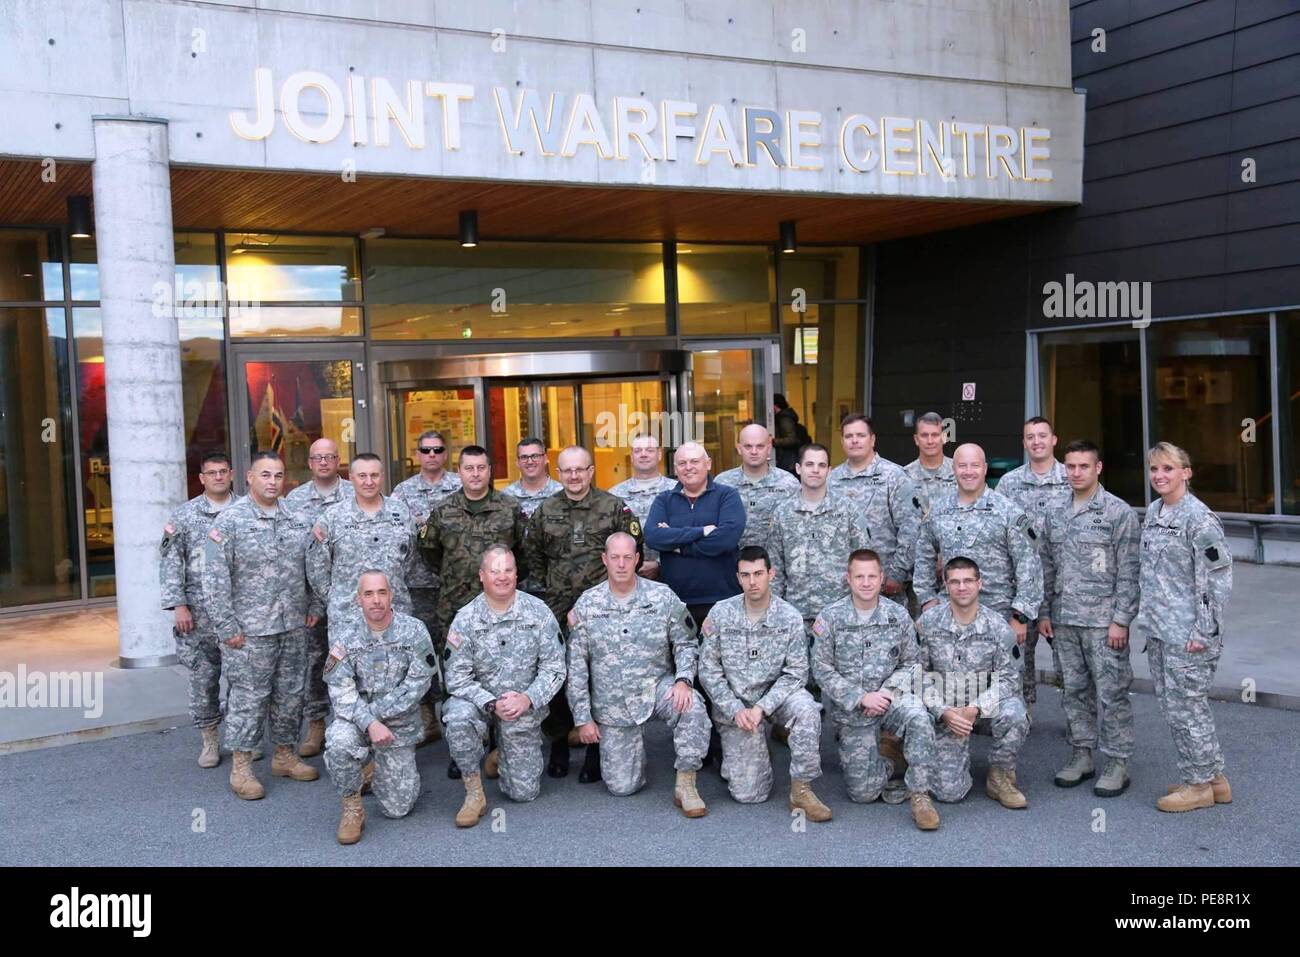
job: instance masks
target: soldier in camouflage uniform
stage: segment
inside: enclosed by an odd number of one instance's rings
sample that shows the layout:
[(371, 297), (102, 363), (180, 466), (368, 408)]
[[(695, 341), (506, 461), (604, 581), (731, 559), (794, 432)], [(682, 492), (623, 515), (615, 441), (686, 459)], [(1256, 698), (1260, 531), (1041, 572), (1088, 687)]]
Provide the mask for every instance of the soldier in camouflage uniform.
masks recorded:
[[(1045, 598), (1037, 629), (1052, 642), (1053, 657), (1063, 682), (1062, 703), (1073, 753), (1069, 763), (1055, 777), (1056, 786), (1072, 787), (1093, 776), (1093, 750), (1099, 746), (1107, 761), (1093, 792), (1102, 797), (1118, 796), (1128, 785), (1127, 763), (1134, 748), (1134, 721), (1128, 693), (1132, 680), (1129, 646), (1129, 625), (1137, 611), (1140, 527), (1134, 510), (1099, 484), (1102, 466), (1097, 445), (1081, 439), (1067, 446), (1063, 458), (1073, 492), (1071, 502), (1048, 510), (1045, 519), (1043, 559)], [(1101, 712), (1100, 735), (1098, 725), (1098, 705)]]
[(835, 495), (848, 501), (870, 539), (869, 547), (879, 555), (884, 565), (885, 580), (883, 590), (886, 596), (902, 596), (911, 578), (919, 512), (913, 500), (913, 485), (899, 465), (877, 454), (875, 450), (876, 436), (869, 418), (855, 413), (845, 417), (841, 424), (841, 442), (848, 460), (831, 470), (827, 485)]
[(301, 781), (316, 780), (318, 771), (300, 760), (293, 750), (301, 726), (306, 665), (306, 629), (316, 624), (323, 610), (318, 599), (308, 594), (304, 562), (311, 525), (278, 497), (284, 478), (284, 465), (276, 454), (262, 451), (254, 456), (247, 477), (249, 495), (223, 511), (209, 532), (204, 554), (203, 590), (206, 607), (222, 649), (223, 667), (229, 686), (224, 744), (234, 755), (230, 784), (238, 797), (254, 801), (266, 793), (250, 768), (251, 752), (261, 745), (268, 702), (272, 738), (275, 748), (271, 774)]
[[(825, 606), (813, 624), (812, 673), (828, 701), (838, 733), (840, 762), (851, 801), (868, 804), (880, 797), (891, 777), (903, 771), (914, 823), (922, 830), (936, 830), (941, 822), (929, 797), (930, 779), (936, 755), (933, 725), (920, 697), (921, 679), (920, 653), (913, 623), (905, 608), (881, 595), (884, 577), (882, 560), (873, 550), (865, 549), (852, 553), (846, 565), (850, 594)], [(878, 738), (886, 730), (903, 743), (901, 755), (894, 743), (886, 752)]]
[(1161, 498), (1147, 509), (1141, 540), (1140, 601), (1135, 625), (1145, 637), (1150, 671), (1161, 712), (1173, 735), (1182, 781), (1156, 802), (1161, 811), (1182, 812), (1231, 802), (1230, 788), (1208, 698), (1224, 641), (1225, 612), (1232, 586), (1232, 556), (1219, 518), (1188, 489), (1192, 463), (1184, 450), (1162, 441), (1147, 453), (1152, 486)]
[[(331, 439), (321, 438), (311, 444), (308, 461), (312, 472), (312, 480), (291, 490), (283, 499), (291, 510), (301, 513), (313, 525), (328, 508), (355, 496), (352, 484), (338, 473), (340, 459), (337, 444)], [(323, 668), (328, 649), (328, 619), (323, 617), (308, 633), (306, 690), (304, 716), (308, 726), (306, 734), (298, 749), (301, 757), (320, 755), (324, 745), (325, 724), (330, 708), (329, 692), (323, 679)]]
[(564, 486), (549, 474), (545, 445), (540, 438), (526, 437), (516, 444), (516, 459), (521, 478), (508, 485), (502, 491), (518, 500), (526, 518), (530, 518), (544, 500), (563, 490)]
[(800, 487), (799, 480), (786, 470), (777, 468), (771, 463), (772, 439), (767, 429), (760, 424), (751, 424), (744, 427), (739, 434), (736, 448), (743, 465), (715, 475), (714, 482), (737, 489), (746, 510), (746, 525), (740, 541), (740, 548), (752, 545), (767, 547), (770, 543), (774, 509), (779, 503), (796, 495)]
[(924, 609), (939, 602), (940, 589), (933, 572), (937, 561), (945, 564), (954, 557), (963, 556), (977, 560), (981, 573), (981, 606), (1008, 619), (1018, 643), (1023, 643), (1030, 623), (1036, 618), (1043, 596), (1042, 568), (1037, 545), (1038, 535), (1029, 516), (1007, 497), (995, 494), (986, 486), (987, 462), (980, 446), (968, 443), (957, 448), (953, 457), (958, 489), (934, 503), (918, 534), (914, 579), (917, 595)]
[(778, 505), (773, 514), (769, 551), (776, 576), (772, 592), (795, 606), (803, 617), (810, 642), (812, 623), (824, 606), (849, 593), (844, 571), (849, 553), (869, 545), (869, 532), (855, 516), (849, 504), (828, 488), (829, 451), (816, 443), (804, 446), (796, 466), (801, 484), (800, 491)]
[(460, 827), (474, 827), (487, 808), (479, 771), (490, 729), (494, 729), (500, 746), (499, 773), (501, 790), (513, 801), (530, 802), (539, 795), (543, 766), (541, 725), (548, 713), (548, 705), (565, 681), (564, 647), (555, 618), (543, 601), (517, 589), (516, 563), (511, 548), (498, 543), (483, 553), (479, 566), (480, 593), (457, 613), (448, 632), (448, 688), (452, 695), (446, 706), (444, 717), (452, 758), (463, 771), (466, 796), (454, 822)]
[[(371, 567), (388, 575), (394, 609), (405, 614), (411, 613), (412, 606), (405, 580), (415, 543), (416, 529), (408, 509), (402, 501), (382, 495), (383, 469), (377, 454), (365, 453), (355, 457), (351, 465), (352, 481), (356, 491), (355, 499), (344, 501), (326, 510), (314, 525), (308, 551), (307, 569), (313, 591), (326, 600), (331, 628), (340, 616), (356, 616), (360, 613), (354, 600), (361, 572)], [(336, 644), (331, 632), (330, 645)]]
[(927, 412), (916, 418), (914, 429), (914, 440), (919, 452), (918, 458), (904, 467), (904, 472), (913, 485), (913, 490), (917, 496), (921, 523), (927, 519), (932, 503), (956, 488), (952, 459), (943, 455), (944, 435), (942, 418), (936, 412)]
[[(643, 541), (641, 525), (630, 508), (621, 499), (591, 486), (594, 470), (592, 455), (583, 447), (575, 446), (560, 451), (556, 466), (564, 485), (563, 493), (547, 498), (532, 514), (525, 538), (525, 565), (529, 574), (542, 584), (541, 596), (560, 623), (564, 623), (575, 601), (586, 590), (604, 579), (606, 572), (602, 557), (607, 536), (620, 531), (633, 535), (640, 550)], [(565, 777), (569, 770), (568, 732), (575, 727), (566, 696), (557, 696), (545, 731), (553, 742), (546, 772), (553, 777)], [(600, 780), (599, 749), (589, 746), (580, 781), (588, 783)]]
[(415, 759), (415, 747), (424, 734), (419, 705), (431, 682), (436, 659), (427, 629), (417, 618), (393, 611), (387, 574), (365, 569), (360, 576), (357, 600), (362, 614), (346, 616), (336, 628), (324, 672), (335, 712), (326, 735), (325, 764), (342, 797), (342, 811), (337, 836), (340, 845), (359, 842), (364, 824), (363, 791), (363, 767), (374, 757), (373, 791), (386, 818), (402, 818), (414, 807), (421, 785)]
[(166, 523), (160, 547), (160, 587), (162, 609), (174, 611), (174, 633), (179, 661), (189, 670), (189, 712), (195, 727), (201, 730), (202, 746), (198, 761), (199, 767), (212, 768), (220, 764), (218, 726), (221, 720), (219, 693), (221, 666), (221, 654), (210, 616), (205, 612), (202, 585), (203, 556), (208, 532), (217, 517), (238, 499), (231, 493), (232, 472), (229, 458), (223, 453), (216, 452), (204, 456), (200, 464), (199, 479), (204, 492), (178, 507)]
[(1020, 653), (1015, 634), (1003, 616), (982, 605), (980, 569), (972, 559), (960, 555), (946, 562), (944, 570), (947, 601), (926, 610), (917, 623), (923, 673), (923, 702), (936, 722), (936, 758), (928, 781), (934, 797), (943, 802), (959, 802), (970, 790), (970, 737), (972, 733), (993, 735), (985, 793), (1008, 809), (1027, 808), (1027, 800), (1016, 784), (1016, 759), (1029, 731), (1029, 720), (1020, 690), (1021, 676)]
[(583, 743), (602, 743), (603, 776), (611, 795), (630, 795), (646, 785), (643, 727), (653, 717), (665, 721), (672, 731), (677, 773), (673, 800), (687, 818), (703, 817), (708, 811), (696, 788), (696, 775), (708, 746), (710, 724), (701, 695), (694, 688), (697, 649), (696, 626), (687, 608), (668, 587), (636, 575), (639, 544), (630, 534), (617, 533), (608, 537), (602, 557), (609, 579), (581, 594), (569, 615), (568, 700)]
[[(1047, 512), (1067, 503), (1073, 495), (1064, 466), (1053, 456), (1058, 437), (1046, 418), (1034, 417), (1026, 421), (1023, 430), (1023, 443), (1030, 462), (1003, 475), (994, 491), (1009, 498), (1022, 508), (1033, 522), (1040, 558), (1046, 546), (1044, 531)], [(1032, 705), (1036, 699), (1037, 674), (1035, 656), (1038, 632), (1031, 622), (1023, 645), (1026, 703)]]
[[(661, 470), (661, 455), (658, 440), (654, 435), (641, 435), (631, 439), (631, 455), (633, 476), (611, 487), (609, 493), (621, 499), (629, 506), (643, 529), (652, 504), (660, 492), (673, 490), (678, 482), (665, 476)], [(659, 577), (659, 552), (644, 546), (643, 562), (638, 572), (646, 577), (655, 579)]]
[(772, 569), (768, 553), (760, 546), (748, 546), (740, 550), (737, 576), (744, 593), (715, 603), (701, 627), (702, 641), (698, 662), (699, 681), (711, 699), (713, 718), (722, 740), (722, 774), (734, 799), (744, 804), (766, 801), (772, 788), (772, 769), (766, 734), (774, 721), (788, 729), (791, 784), (789, 806), (816, 823), (831, 820), (831, 812), (812, 790), (811, 782), (821, 774), (820, 750), (821, 708), (805, 688), (809, 676), (808, 653), (803, 617), (792, 605), (771, 594)]

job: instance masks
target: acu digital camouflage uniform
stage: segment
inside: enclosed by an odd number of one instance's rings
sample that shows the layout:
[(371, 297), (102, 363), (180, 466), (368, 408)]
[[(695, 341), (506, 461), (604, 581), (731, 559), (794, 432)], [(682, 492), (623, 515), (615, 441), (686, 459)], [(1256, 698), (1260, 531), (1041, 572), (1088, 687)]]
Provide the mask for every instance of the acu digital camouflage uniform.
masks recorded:
[[(307, 592), (305, 557), (311, 526), (304, 516), (294, 512), (280, 499), (269, 513), (247, 496), (223, 511), (209, 532), (204, 554), (203, 587), (206, 608), (221, 648), (223, 667), (229, 686), (223, 745), (230, 751), (252, 751), (260, 747), (269, 700), (272, 743), (276, 745), (294, 746), (301, 726), (306, 665), (306, 616), (324, 614), (319, 599)], [(240, 649), (224, 643), (241, 633), (246, 640)]]
[(869, 531), (855, 516), (848, 501), (831, 491), (816, 505), (805, 502), (798, 492), (778, 505), (774, 510), (768, 550), (776, 576), (773, 582), (773, 593), (795, 606), (803, 616), (811, 639), (811, 623), (826, 605), (849, 593), (846, 575), (848, 557), (854, 549), (869, 548)]
[(798, 494), (800, 487), (800, 481), (790, 473), (774, 466), (769, 466), (767, 474), (758, 479), (753, 479), (746, 475), (742, 467), (733, 468), (714, 477), (715, 482), (733, 487), (738, 491), (746, 512), (746, 525), (738, 546), (742, 548), (753, 545), (767, 547), (770, 540), (774, 512), (778, 504)]
[[(359, 795), (363, 784), (362, 768), (373, 756), (375, 767), (372, 788), (385, 817), (402, 818), (414, 807), (421, 783), (414, 753), (424, 731), (419, 704), (430, 685), (436, 659), (426, 626), (414, 617), (394, 611), (389, 627), (381, 633), (373, 631), (364, 615), (351, 616), (335, 627), (325, 674), (335, 714), (326, 732), (324, 760), (331, 777), (342, 796)], [(380, 721), (395, 738), (389, 745), (375, 746), (367, 733), (373, 721)]]
[[(328, 689), (323, 679), (323, 668), (328, 649), (328, 616), (307, 630), (307, 669), (304, 714), (306, 720), (323, 720), (329, 715), (330, 701)], [(355, 491), (350, 481), (340, 476), (332, 493), (323, 496), (312, 480), (300, 485), (284, 496), (284, 500), (291, 510), (302, 513), (313, 526), (324, 511), (340, 502), (355, 498)]]
[(567, 697), (577, 726), (596, 721), (601, 734), (602, 776), (611, 794), (623, 796), (637, 792), (646, 782), (643, 728), (652, 716), (666, 722), (673, 734), (677, 771), (698, 771), (709, 743), (709, 719), (700, 693), (691, 687), (691, 706), (679, 715), (668, 698), (676, 680), (694, 685), (697, 650), (696, 626), (687, 609), (668, 586), (636, 576), (634, 592), (624, 601), (618, 601), (605, 581), (581, 594), (570, 614)]
[(1074, 508), (1073, 495), (1066, 504), (1049, 508), (1045, 517), (1043, 560), (1045, 598), (1041, 616), (1051, 619), (1054, 637), (1051, 645), (1055, 664), (1063, 679), (1063, 704), (1071, 747), (1100, 750), (1111, 757), (1126, 760), (1132, 756), (1134, 745), (1133, 709), (1128, 694), (1133, 677), (1128, 643), (1119, 651), (1110, 647), (1106, 638), (1111, 623), (1128, 627), (1137, 612), (1140, 528), (1135, 511), (1124, 502), (1100, 486), (1080, 510)]
[(944, 456), (939, 467), (932, 470), (923, 466), (919, 458), (904, 466), (904, 472), (913, 485), (913, 492), (916, 497), (914, 506), (919, 509), (919, 523), (927, 520), (932, 503), (957, 488), (951, 457)]
[[(448, 496), (436, 505), (419, 533), (417, 544), (425, 565), (440, 581), (435, 608), (438, 621), (450, 623), (457, 612), (472, 601), (483, 590), (478, 572), (484, 552), (494, 544), (506, 545), (514, 552), (520, 581), (526, 574), (522, 554), (526, 525), (519, 503), (510, 496), (498, 492), (489, 485), (485, 498), (471, 503), (462, 489)], [(437, 635), (435, 643), (441, 655), (444, 639)]]
[[(821, 775), (820, 750), (821, 718), (819, 705), (805, 688), (809, 675), (808, 652), (804, 622), (798, 609), (774, 595), (759, 620), (751, 622), (746, 611), (744, 594), (715, 602), (700, 630), (703, 638), (698, 663), (698, 679), (712, 701), (713, 719), (720, 734), (723, 754), (722, 774), (734, 799), (745, 804), (765, 801), (770, 794), (773, 778), (767, 738), (773, 720), (788, 730), (791, 779), (811, 781)], [(755, 732), (742, 731), (733, 721), (738, 711), (757, 705), (765, 715)]]
[[(525, 539), (527, 535), (527, 528), (533, 514), (546, 498), (563, 491), (564, 487), (560, 482), (548, 476), (546, 482), (541, 489), (535, 492), (528, 489), (523, 485), (522, 479), (507, 486), (502, 492), (513, 497), (518, 501), (525, 520)], [(540, 594), (542, 590), (541, 583), (531, 570), (526, 578), (519, 578), (520, 588), (535, 596)]]
[(224, 504), (218, 505), (201, 494), (184, 503), (173, 512), (165, 526), (159, 550), (161, 606), (168, 611), (184, 604), (192, 614), (193, 626), (188, 635), (173, 627), (179, 661), (189, 672), (188, 697), (189, 710), (194, 726), (200, 728), (212, 727), (221, 722), (219, 691), (221, 668), (221, 653), (211, 620), (205, 609), (202, 574), (207, 534), (218, 516), (239, 500), (232, 493)]
[(1029, 732), (1029, 720), (1020, 690), (1021, 678), (1020, 654), (1013, 630), (1001, 614), (979, 604), (976, 619), (964, 626), (954, 618), (951, 604), (945, 601), (923, 613), (917, 624), (923, 674), (923, 701), (935, 722), (935, 760), (928, 780), (934, 797), (943, 802), (959, 802), (968, 792), (972, 783), (970, 772), (970, 737), (957, 736), (940, 719), (945, 710), (975, 705), (980, 709), (972, 734), (990, 734), (995, 739), (988, 755), (990, 767), (1012, 769)]
[[(518, 590), (511, 608), (499, 614), (493, 610), (482, 593), (457, 612), (447, 635), (447, 684), (452, 696), (443, 710), (451, 758), (465, 774), (479, 771), (490, 729), (495, 727), (499, 758), (499, 780), (502, 791), (514, 801), (533, 801), (539, 794), (543, 766), (541, 725), (549, 712), (548, 706), (564, 682), (566, 671), (564, 649), (557, 621), (542, 600)], [(507, 691), (525, 694), (533, 704), (529, 710), (510, 722), (484, 708)]]
[[(851, 801), (868, 804), (880, 796), (895, 770), (893, 762), (879, 754), (879, 734), (883, 729), (901, 738), (907, 765), (904, 781), (909, 792), (925, 793), (930, 786), (931, 768), (936, 758), (934, 724), (921, 701), (921, 658), (914, 625), (906, 609), (882, 595), (868, 614), (858, 611), (851, 594), (825, 606), (813, 625), (812, 673), (830, 706), (831, 717), (838, 730), (840, 762)], [(894, 701), (882, 716), (868, 715), (859, 704), (864, 694), (889, 691)]]
[(374, 515), (366, 514), (356, 500), (347, 500), (327, 509), (315, 523), (308, 549), (307, 569), (313, 591), (326, 599), (332, 629), (339, 615), (360, 615), (356, 600), (361, 573), (368, 569), (381, 571), (388, 577), (394, 610), (409, 614), (412, 610), (410, 595), (405, 583), (405, 574), (410, 565), (414, 548), (416, 529), (407, 506), (397, 498), (381, 496), (380, 509)]
[[(393, 488), (392, 497), (405, 503), (417, 530), (425, 524), (434, 507), (454, 492), (462, 488), (462, 482), (458, 474), (445, 471), (437, 483), (429, 483), (419, 471)], [(412, 614), (424, 622), (433, 640), (439, 643), (446, 628), (446, 620), (439, 620), (436, 613), (439, 579), (414, 550), (406, 569), (405, 582), (411, 599)]]
[[(1185, 784), (1205, 784), (1223, 771), (1224, 761), (1207, 698), (1222, 650), (1225, 608), (1232, 588), (1232, 557), (1218, 516), (1189, 491), (1172, 508), (1159, 499), (1148, 508), (1141, 541), (1140, 603), (1135, 625), (1146, 636), (1149, 667), (1161, 711), (1171, 731), (1178, 756), (1179, 771)], [(1187, 652), (1185, 645), (1191, 638), (1207, 646), (1202, 652)]]
[[(651, 480), (643, 481), (634, 477), (618, 483), (609, 489), (609, 493), (623, 500), (630, 508), (643, 529), (653, 501), (661, 491), (670, 491), (676, 487), (677, 482), (661, 474)], [(644, 561), (659, 561), (659, 554), (656, 550), (645, 547), (643, 557)]]
[(918, 528), (919, 512), (913, 500), (913, 486), (901, 466), (876, 454), (869, 465), (855, 472), (846, 461), (830, 471), (827, 482), (830, 491), (848, 502), (869, 539), (868, 547), (876, 551), (881, 559), (885, 577), (904, 584), (911, 579), (915, 544)]

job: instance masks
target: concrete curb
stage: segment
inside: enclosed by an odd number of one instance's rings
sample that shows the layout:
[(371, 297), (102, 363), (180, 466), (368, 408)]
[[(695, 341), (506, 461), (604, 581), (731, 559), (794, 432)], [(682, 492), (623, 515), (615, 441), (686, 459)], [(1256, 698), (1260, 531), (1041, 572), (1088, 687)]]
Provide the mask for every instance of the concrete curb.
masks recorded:
[[(1300, 711), (1300, 696), (1287, 694), (1267, 692), (1257, 692), (1253, 702), (1244, 702), (1241, 697), (1242, 691), (1241, 687), (1223, 686), (1216, 686), (1209, 691), (1209, 699), (1231, 703), (1248, 704), (1291, 711)], [(1152, 679), (1134, 677), (1131, 686), (1132, 691), (1154, 695), (1154, 687)], [(1060, 689), (1060, 681), (1055, 672), (1039, 670), (1038, 675), (1038, 683)]]
[(188, 725), (191, 719), (187, 713), (94, 728), (64, 732), (16, 741), (0, 742), (0, 755), (24, 752), (107, 739), (140, 733), (159, 731)]

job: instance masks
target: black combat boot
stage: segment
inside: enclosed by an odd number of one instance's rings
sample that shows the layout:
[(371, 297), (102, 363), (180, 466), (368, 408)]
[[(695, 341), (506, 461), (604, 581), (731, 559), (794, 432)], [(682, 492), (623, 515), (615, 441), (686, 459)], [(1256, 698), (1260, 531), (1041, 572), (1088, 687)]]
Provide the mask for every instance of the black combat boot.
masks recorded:
[(553, 778), (563, 778), (569, 774), (570, 760), (569, 747), (566, 736), (562, 735), (552, 742), (550, 756), (547, 767), (547, 774)]
[(462, 774), (458, 766), (454, 760), (450, 760), (448, 767), (447, 774), (448, 779), (457, 780), (462, 779)]
[(586, 745), (586, 754), (583, 767), (578, 777), (579, 783), (594, 783), (602, 780), (600, 754), (600, 743)]

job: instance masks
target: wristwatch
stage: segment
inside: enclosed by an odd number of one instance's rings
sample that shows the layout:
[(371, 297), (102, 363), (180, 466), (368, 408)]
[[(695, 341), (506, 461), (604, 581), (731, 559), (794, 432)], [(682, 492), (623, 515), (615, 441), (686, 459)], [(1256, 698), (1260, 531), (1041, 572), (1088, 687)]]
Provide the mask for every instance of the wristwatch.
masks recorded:
[(1029, 618), (1022, 612), (1018, 610), (1013, 610), (1012, 615), (1013, 619), (1017, 621), (1018, 623), (1026, 625), (1029, 623)]
[(494, 714), (497, 701), (495, 698), (484, 705), (484, 711), (489, 714)]

